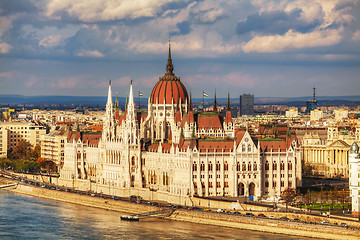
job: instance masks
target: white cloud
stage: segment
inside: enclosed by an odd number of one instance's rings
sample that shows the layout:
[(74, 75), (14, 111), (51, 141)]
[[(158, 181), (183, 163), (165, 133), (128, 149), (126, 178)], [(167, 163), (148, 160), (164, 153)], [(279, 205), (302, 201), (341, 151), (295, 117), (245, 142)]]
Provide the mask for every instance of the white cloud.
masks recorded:
[(356, 31), (355, 31), (352, 37), (352, 40), (355, 41), (360, 41), (360, 30)]
[(39, 41), (39, 46), (42, 46), (47, 48), (50, 47), (54, 47), (59, 45), (63, 39), (64, 38), (60, 35), (51, 35)]
[(289, 49), (296, 49), (303, 48), (316, 47), (329, 46), (334, 45), (340, 42), (342, 38), (341, 34), (343, 29), (328, 29), (323, 31), (318, 30), (313, 32), (302, 34), (304, 33), (294, 32), (293, 30), (289, 30), (288, 32), (283, 35), (257, 36), (245, 43), (243, 47), (243, 51), (247, 53), (252, 52), (280, 52)]
[(177, 0), (149, 0), (145, 1), (141, 0), (93, 0), (79, 0), (75, 1), (71, 0), (51, 0), (47, 6), (46, 16), (55, 17), (57, 12), (66, 11), (69, 15), (77, 18), (82, 21), (87, 22), (117, 20), (127, 18), (134, 19), (144, 17), (154, 17), (161, 9), (164, 4), (179, 1)]
[(100, 58), (105, 57), (103, 56), (105, 55), (100, 52), (96, 50), (81, 50), (83, 51), (79, 51), (76, 55), (76, 56), (83, 57), (91, 57)]
[(14, 16), (10, 17), (0, 17), (0, 50), (0, 54), (4, 54), (9, 53), (12, 48), (13, 47), (9, 44), (5, 42), (2, 42), (2, 38), (4, 34), (4, 32), (12, 28), (12, 20), (16, 17)]

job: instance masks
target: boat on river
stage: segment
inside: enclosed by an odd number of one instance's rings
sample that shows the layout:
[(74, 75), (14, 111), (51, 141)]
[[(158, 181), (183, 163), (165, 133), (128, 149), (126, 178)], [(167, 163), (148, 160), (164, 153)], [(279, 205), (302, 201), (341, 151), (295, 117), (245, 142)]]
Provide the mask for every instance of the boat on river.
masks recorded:
[(139, 217), (137, 216), (124, 215), (120, 217), (122, 219), (120, 220), (127, 221), (139, 221)]

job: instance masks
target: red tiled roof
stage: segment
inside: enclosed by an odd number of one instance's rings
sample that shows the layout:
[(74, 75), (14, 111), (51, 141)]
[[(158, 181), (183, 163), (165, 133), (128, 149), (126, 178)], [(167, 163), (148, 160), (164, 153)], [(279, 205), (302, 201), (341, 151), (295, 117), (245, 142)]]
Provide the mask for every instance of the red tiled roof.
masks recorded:
[(272, 140), (266, 141), (266, 140), (264, 141), (260, 141), (260, 150), (263, 152), (270, 152), (272, 148), (273, 153), (274, 152), (279, 152), (280, 149), (280, 152), (286, 152), (287, 150), (287, 145), (285, 140)]
[(201, 129), (209, 129), (211, 128), (215, 130), (221, 128), (222, 128), (221, 122), (219, 116), (217, 115), (199, 115), (198, 118), (198, 128)]
[(180, 111), (176, 111), (175, 116), (175, 120), (174, 118), (175, 123), (181, 122), (181, 118)]
[(228, 123), (232, 122), (231, 111), (226, 111), (226, 115), (225, 122)]
[(234, 142), (232, 141), (199, 141), (198, 146), (199, 151), (202, 152), (207, 152), (205, 151), (212, 152), (228, 152), (232, 151), (234, 144)]
[(235, 137), (236, 145), (237, 147), (238, 145), (241, 141), (246, 132), (245, 130), (240, 130), (236, 133)]

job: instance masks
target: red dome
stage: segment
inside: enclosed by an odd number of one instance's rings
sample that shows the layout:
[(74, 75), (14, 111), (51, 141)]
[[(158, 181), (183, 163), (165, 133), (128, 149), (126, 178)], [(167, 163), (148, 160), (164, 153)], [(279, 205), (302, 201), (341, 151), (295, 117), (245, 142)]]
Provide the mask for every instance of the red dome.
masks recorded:
[(188, 97), (187, 91), (185, 87), (180, 80), (180, 79), (175, 76), (173, 72), (173, 67), (171, 58), (170, 45), (169, 47), (169, 56), (168, 61), (166, 67), (166, 71), (165, 75), (161, 78), (159, 80), (154, 87), (151, 94), (151, 100), (150, 98), (151, 103), (164, 104), (164, 100), (166, 104), (173, 104), (171, 103), (177, 104), (178, 100), (181, 99), (181, 103), (185, 103), (187, 101)]

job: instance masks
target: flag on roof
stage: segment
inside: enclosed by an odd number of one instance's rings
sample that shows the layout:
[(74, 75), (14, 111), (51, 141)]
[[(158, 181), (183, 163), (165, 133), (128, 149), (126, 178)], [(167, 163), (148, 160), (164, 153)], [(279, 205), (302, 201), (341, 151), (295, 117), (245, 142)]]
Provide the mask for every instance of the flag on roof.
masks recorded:
[(203, 95), (204, 97), (208, 97), (208, 94), (204, 91), (203, 90)]
[(143, 95), (139, 90), (139, 96), (143, 96)]

